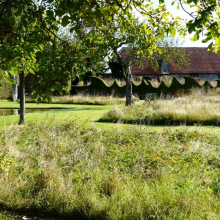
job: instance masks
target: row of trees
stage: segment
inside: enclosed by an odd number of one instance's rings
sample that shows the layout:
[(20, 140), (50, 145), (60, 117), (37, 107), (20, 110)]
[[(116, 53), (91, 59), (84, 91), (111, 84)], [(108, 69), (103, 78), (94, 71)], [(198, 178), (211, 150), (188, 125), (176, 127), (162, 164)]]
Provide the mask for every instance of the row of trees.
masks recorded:
[[(121, 65), (123, 74), (126, 80), (126, 105), (131, 105), (132, 88), (131, 87), (131, 66), (136, 64), (141, 66), (143, 59), (148, 60), (154, 69), (158, 68), (157, 57), (163, 58), (167, 63), (174, 59), (178, 64), (182, 64), (186, 60), (183, 53), (179, 53), (173, 48), (162, 47), (158, 42), (162, 41), (166, 33), (174, 37), (176, 33), (184, 36), (186, 33), (185, 25), (180, 18), (174, 19), (170, 13), (168, 13), (164, 4), (164, 0), (159, 0), (159, 6), (156, 8), (152, 6), (153, 0), (131, 0), (127, 1), (123, 0), (74, 0), (61, 1), (55, 0), (1, 0), (0, 5), (0, 68), (4, 71), (0, 73), (0, 78), (13, 82), (12, 76), (18, 74), (20, 79), (21, 91), (23, 91), (20, 102), (21, 113), (20, 118), (20, 124), (25, 123), (24, 112), (25, 104), (24, 83), (25, 75), (30, 73), (36, 75), (36, 80), (34, 93), (33, 97), (39, 99), (50, 99), (50, 91), (58, 90), (61, 94), (64, 90), (68, 93), (68, 89), (64, 86), (73, 74), (82, 74), (91, 69), (99, 71), (100, 63), (105, 62), (106, 56), (110, 62), (115, 57)], [(191, 12), (192, 20), (187, 23), (188, 32), (195, 32), (194, 40), (197, 40), (204, 27), (207, 27), (206, 41), (213, 40), (215, 44), (211, 43), (209, 49), (214, 45), (215, 52), (219, 49), (219, 33), (217, 25), (219, 23), (211, 15), (216, 12), (218, 17), (218, 1), (212, 0), (207, 1), (191, 0), (184, 1), (176, 0), (178, 7), (184, 8), (184, 4), (188, 4), (195, 8), (197, 14)], [(124, 57), (118, 50), (123, 46), (128, 47), (129, 53)], [(141, 23), (133, 14), (134, 9), (145, 18)]]

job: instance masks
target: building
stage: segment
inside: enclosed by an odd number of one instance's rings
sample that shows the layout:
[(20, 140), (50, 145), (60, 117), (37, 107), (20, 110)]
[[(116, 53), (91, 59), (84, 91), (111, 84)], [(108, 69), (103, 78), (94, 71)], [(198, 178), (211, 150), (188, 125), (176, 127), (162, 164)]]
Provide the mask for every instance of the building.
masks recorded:
[(135, 76), (141, 76), (146, 77), (153, 76), (158, 75), (156, 76), (171, 75), (179, 77), (188, 76), (189, 76), (193, 77), (197, 79), (210, 80), (215, 80), (220, 79), (220, 50), (217, 54), (209, 50), (208, 52), (206, 48), (198, 47), (187, 47), (189, 48), (184, 48), (189, 55), (189, 63), (183, 66), (181, 69), (177, 68), (176, 64), (174, 62), (167, 65), (162, 66), (162, 68), (157, 71), (152, 70), (149, 64), (150, 63), (144, 62), (143, 64), (143, 68), (141, 68), (137, 66), (133, 66), (132, 69), (132, 75)]
[(196, 47), (191, 47), (187, 48), (184, 48), (189, 55), (189, 63), (180, 68), (177, 68), (176, 64), (174, 62), (169, 64), (165, 64), (161, 63), (161, 67), (158, 71), (154, 71), (150, 66), (148, 62), (143, 62), (143, 67), (134, 66), (133, 65), (131, 70), (134, 77), (141, 76), (145, 78), (152, 78), (159, 77), (165, 75), (170, 75), (178, 77), (190, 76), (196, 79), (205, 80), (215, 80), (220, 79), (220, 50), (217, 54), (209, 50), (208, 52), (206, 48)]

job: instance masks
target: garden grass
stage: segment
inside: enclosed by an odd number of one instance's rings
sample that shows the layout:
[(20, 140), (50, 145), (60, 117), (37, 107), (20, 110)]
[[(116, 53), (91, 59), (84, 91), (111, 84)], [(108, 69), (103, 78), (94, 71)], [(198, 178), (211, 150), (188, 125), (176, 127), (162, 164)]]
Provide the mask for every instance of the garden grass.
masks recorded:
[[(60, 104), (40, 104), (28, 103), (27, 105), (26, 103), (26, 108), (36, 108), (41, 109), (41, 108), (45, 109), (52, 108), (62, 108), (60, 109), (51, 109), (48, 111), (42, 111), (31, 113), (27, 113), (26, 116), (26, 124), (40, 122), (45, 120), (47, 116), (48, 117), (51, 118), (53, 117), (56, 121), (61, 123), (70, 120), (76, 119), (80, 122), (78, 123), (83, 123), (88, 121), (91, 122), (98, 120), (100, 116), (104, 114), (106, 111), (110, 110), (111, 106), (80, 105)], [(6, 126), (8, 126), (12, 124), (18, 123), (19, 119), (19, 115), (13, 115), (9, 116), (0, 116), (0, 130), (1, 130)], [(20, 106), (16, 103), (11, 102), (9, 103), (5, 103), (0, 106), (0, 108), (11, 109), (17, 108)]]
[(130, 124), (143, 122), (141, 124), (154, 125), (160, 125), (164, 126), (171, 125), (209, 125), (218, 126), (220, 123), (220, 96), (215, 93), (213, 95), (213, 91), (205, 93), (202, 89), (187, 96), (171, 97), (173, 96), (162, 97), (150, 99), (146, 100), (144, 104), (140, 105), (136, 105), (124, 107), (113, 106), (111, 110), (99, 119), (100, 122), (109, 122), (116, 123), (120, 121), (124, 123), (130, 123)]
[[(79, 95), (71, 96), (56, 96), (52, 97), (51, 103), (56, 104), (81, 104), (94, 105), (105, 105), (120, 104), (124, 103), (124, 98), (120, 98), (111, 96), (93, 96), (86, 94), (77, 94)], [(26, 99), (26, 103), (37, 103), (37, 100), (30, 99)], [(48, 102), (42, 101), (42, 103), (46, 103)], [(138, 99), (136, 98), (135, 98), (136, 100)]]
[(160, 131), (155, 131), (134, 127), (123, 130), (117, 128), (97, 130), (93, 127), (87, 128), (78, 124), (75, 120), (60, 124), (52, 124), (49, 118), (43, 122), (30, 125), (10, 127), (0, 134), (0, 158), (1, 162), (0, 189), (0, 204), (19, 212), (31, 212), (40, 217), (44, 214), (59, 219), (107, 219), (111, 220), (128, 219), (220, 219), (220, 208), (219, 162), (220, 140), (218, 134), (191, 130), (187, 127), (178, 130), (164, 129)]
[[(137, 122), (132, 124), (112, 123), (97, 122), (101, 116), (110, 110), (112, 106), (49, 104), (41, 104), (27, 103), (26, 108), (58, 108), (45, 111), (26, 114), (26, 126), (17, 126), (19, 116), (0, 116), (0, 208), (0, 219), (13, 219), (20, 220), (24, 216), (35, 219), (107, 219), (112, 220), (127, 219), (220, 219), (220, 181), (219, 177), (220, 149), (219, 127), (211, 126), (159, 126), (153, 125), (147, 126)], [(19, 104), (10, 102), (0, 102), (0, 108), (18, 108)], [(140, 109), (143, 105), (139, 101)], [(8, 209), (11, 212), (3, 212)]]
[[(117, 123), (112, 123), (98, 122), (99, 119), (113, 107), (111, 106), (82, 105), (62, 104), (46, 104), (26, 103), (26, 108), (29, 109), (33, 108), (44, 109), (48, 109), (48, 111), (29, 113), (26, 114), (26, 124), (33, 123), (38, 123), (44, 121), (48, 118), (53, 118), (55, 124), (58, 123), (64, 123), (70, 120), (77, 120), (77, 122), (85, 126), (90, 127), (94, 124), (97, 129), (107, 129), (118, 128), (122, 129), (131, 128), (135, 127), (143, 129), (147, 127), (149, 129), (157, 131), (160, 131), (164, 129), (164, 127), (168, 127), (173, 130), (174, 129), (181, 129), (185, 126), (170, 126), (152, 125), (146, 126), (136, 122), (132, 124), (120, 123), (120, 121)], [(0, 131), (7, 127), (12, 125), (18, 123), (19, 119), (19, 115), (13, 115), (9, 116), (0, 116)], [(187, 126), (191, 129), (195, 129), (201, 131), (216, 131), (216, 132), (220, 131), (220, 127), (212, 126)], [(11, 109), (19, 108), (19, 104), (14, 102), (4, 101), (0, 100), (0, 108)], [(140, 102), (135, 103), (141, 107), (142, 107), (143, 101), (138, 101)]]

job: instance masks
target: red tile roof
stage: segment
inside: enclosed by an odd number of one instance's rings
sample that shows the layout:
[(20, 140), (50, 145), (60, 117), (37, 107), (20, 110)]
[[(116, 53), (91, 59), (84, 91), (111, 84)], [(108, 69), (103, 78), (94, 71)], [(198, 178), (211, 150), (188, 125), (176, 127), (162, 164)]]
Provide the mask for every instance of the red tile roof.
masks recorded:
[[(190, 54), (189, 60), (190, 60), (188, 64), (184, 65), (181, 69), (177, 68), (176, 64), (174, 62), (169, 64), (168, 66), (170, 74), (195, 74), (193, 73), (207, 74), (220, 73), (220, 50), (217, 54), (211, 51), (207, 51), (206, 48), (202, 48), (194, 47), (196, 48), (191, 47), (193, 48), (183, 48), (186, 49), (186, 53)], [(152, 69), (149, 64), (149, 63), (144, 61), (143, 63), (143, 67), (141, 68), (137, 66), (133, 66), (132, 69), (132, 74), (135, 75), (152, 75), (157, 74), (155, 75), (163, 74), (161, 69), (157, 71), (152, 70)], [(124, 54), (124, 50), (123, 48), (123, 52)]]

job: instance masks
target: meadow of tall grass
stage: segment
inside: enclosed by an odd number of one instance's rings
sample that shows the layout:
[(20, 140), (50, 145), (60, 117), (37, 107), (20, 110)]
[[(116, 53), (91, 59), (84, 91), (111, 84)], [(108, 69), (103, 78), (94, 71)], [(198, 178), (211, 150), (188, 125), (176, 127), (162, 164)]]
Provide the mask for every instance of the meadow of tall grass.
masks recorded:
[[(116, 105), (125, 103), (125, 99), (123, 98), (116, 97), (112, 96), (108, 96), (92, 95), (84, 93), (80, 93), (76, 95), (57, 96), (52, 96), (51, 103), (54, 104), (78, 104), (97, 105)], [(32, 99), (26, 99), (26, 103), (36, 103), (37, 101), (38, 100)], [(136, 100), (138, 100), (137, 96), (133, 98)], [(41, 102), (48, 103), (47, 101), (43, 101)]]
[(169, 95), (165, 96), (161, 95), (161, 97), (152, 97), (148, 96), (144, 103), (140, 106), (141, 105), (136, 105), (129, 107), (119, 107), (116, 105), (107, 113), (99, 120), (101, 121), (116, 122), (121, 121), (127, 123), (142, 123), (147, 124), (170, 125), (213, 125), (218, 126), (220, 121), (220, 97), (216, 91), (207, 91), (200, 89), (193, 89), (189, 95), (183, 95), (173, 96)]
[(63, 124), (54, 123), (52, 118), (48, 118), (43, 123), (9, 127), (0, 133), (0, 206), (18, 212), (63, 219), (169, 219), (220, 219), (220, 177), (219, 172), (220, 156), (220, 139), (218, 134), (195, 131), (190, 131), (185, 128), (181, 130), (172, 131), (168, 129), (159, 132), (135, 128), (123, 130), (118, 129), (97, 130), (94, 125), (90, 128), (85, 128), (73, 121)]

